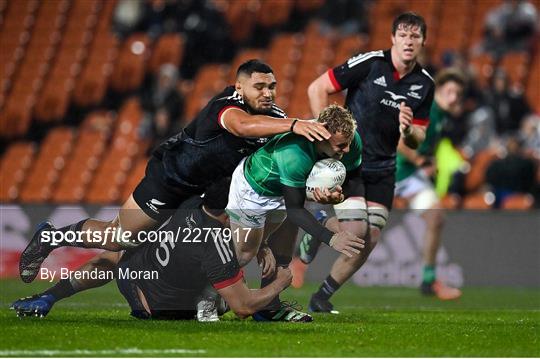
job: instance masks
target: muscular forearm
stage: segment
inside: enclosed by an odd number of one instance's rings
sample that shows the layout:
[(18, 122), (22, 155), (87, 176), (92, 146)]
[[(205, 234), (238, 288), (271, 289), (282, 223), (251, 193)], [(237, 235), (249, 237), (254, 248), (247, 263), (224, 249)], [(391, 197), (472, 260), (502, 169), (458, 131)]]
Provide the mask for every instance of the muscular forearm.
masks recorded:
[(238, 125), (231, 131), (236, 135), (242, 137), (269, 137), (290, 131), (292, 123), (295, 119), (287, 118), (289, 119), (280, 119), (262, 115), (253, 115), (239, 121)]
[(331, 237), (335, 234), (326, 228), (322, 225), (304, 208), (287, 208), (287, 215), (291, 222), (301, 228), (306, 232), (311, 235), (316, 239), (329, 245)]

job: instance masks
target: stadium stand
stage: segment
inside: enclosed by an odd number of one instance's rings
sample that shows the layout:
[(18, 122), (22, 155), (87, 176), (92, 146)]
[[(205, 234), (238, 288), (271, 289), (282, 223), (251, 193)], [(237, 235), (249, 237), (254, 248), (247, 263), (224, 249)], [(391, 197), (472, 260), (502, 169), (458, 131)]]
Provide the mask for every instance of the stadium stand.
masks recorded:
[[(5, 202), (44, 203), (79, 203), (118, 204), (125, 200), (143, 175), (150, 141), (138, 138), (144, 115), (137, 97), (165, 63), (180, 68), (192, 66), (187, 48), (189, 33), (181, 23), (155, 37), (142, 27), (121, 36), (114, 32), (113, 20), (116, 7), (123, 1), (77, 0), (40, 1), (36, 0), (0, 0), (0, 137), (2, 146), (0, 201)], [(341, 35), (334, 33), (322, 33), (316, 17), (325, 0), (298, 0), (284, 1), (262, 0), (211, 0), (229, 28), (227, 36), (238, 46), (227, 63), (201, 63), (194, 77), (181, 79), (181, 88), (186, 99), (182, 120), (187, 124), (210, 98), (233, 80), (237, 66), (249, 58), (260, 57), (273, 66), (279, 83), (277, 103), (291, 115), (303, 118), (311, 118), (306, 89), (308, 84), (330, 66), (335, 66), (358, 52), (389, 47), (389, 30), (393, 17), (401, 11), (412, 10), (424, 15), (429, 27), (427, 47), (428, 59), (435, 69), (456, 63), (469, 73), (477, 92), (488, 91), (496, 69), (505, 70), (512, 90), (521, 91), (536, 114), (540, 113), (540, 64), (537, 45), (498, 56), (478, 49), (483, 40), (485, 19), (488, 13), (501, 4), (502, 0), (436, 0), (410, 1), (396, 0), (374, 1), (369, 5), (369, 33)], [(501, 152), (499, 147), (482, 150), (471, 158), (465, 157), (471, 168), (465, 176), (463, 193), (449, 193), (442, 201), (444, 208), (491, 208), (493, 202), (485, 183), (485, 169)], [(528, 209), (539, 205), (531, 195), (519, 193), (506, 197), (500, 206), (505, 209)], [(256, 46), (253, 37), (262, 32), (270, 35), (264, 47)], [(33, 130), (36, 126), (46, 130), (43, 139), (34, 142)], [(331, 100), (342, 104), (343, 95), (336, 95)], [(405, 206), (401, 199), (396, 199), (397, 208)], [(536, 8), (540, 7), (540, 1), (534, 0)]]

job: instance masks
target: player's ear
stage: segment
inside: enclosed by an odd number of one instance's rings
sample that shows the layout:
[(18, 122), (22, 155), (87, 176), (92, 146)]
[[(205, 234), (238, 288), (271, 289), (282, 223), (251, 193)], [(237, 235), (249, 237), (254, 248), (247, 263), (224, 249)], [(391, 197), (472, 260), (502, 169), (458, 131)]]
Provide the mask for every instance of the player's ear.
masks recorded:
[(242, 91), (243, 93), (242, 89), (242, 85), (239, 79), (237, 79), (235, 84), (235, 88), (236, 92), (240, 94), (241, 95), (243, 94)]

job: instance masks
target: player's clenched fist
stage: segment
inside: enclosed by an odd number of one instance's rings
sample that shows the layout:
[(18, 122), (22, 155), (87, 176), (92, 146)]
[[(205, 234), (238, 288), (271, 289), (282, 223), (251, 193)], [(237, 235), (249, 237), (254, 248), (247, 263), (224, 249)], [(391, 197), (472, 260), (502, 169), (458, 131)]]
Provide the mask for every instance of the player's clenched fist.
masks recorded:
[(347, 231), (345, 231), (334, 234), (329, 243), (330, 247), (344, 254), (349, 257), (351, 257), (355, 254), (359, 254), (361, 249), (363, 249), (365, 244), (364, 240), (357, 237), (353, 234)]
[(410, 134), (413, 117), (413, 113), (412, 109), (405, 104), (406, 103), (401, 101), (399, 111), (400, 109), (399, 118), (400, 133), (401, 133), (405, 135)]

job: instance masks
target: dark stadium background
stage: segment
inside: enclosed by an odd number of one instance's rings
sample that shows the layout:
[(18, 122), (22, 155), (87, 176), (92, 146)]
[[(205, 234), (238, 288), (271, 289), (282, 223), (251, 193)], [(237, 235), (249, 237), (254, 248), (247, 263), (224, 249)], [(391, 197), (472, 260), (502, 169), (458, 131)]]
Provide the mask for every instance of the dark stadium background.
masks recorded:
[[(18, 256), (38, 221), (50, 217), (60, 225), (74, 221), (88, 214), (109, 218), (114, 212), (108, 207), (122, 204), (143, 175), (147, 159), (153, 146), (181, 129), (210, 98), (233, 80), (237, 65), (250, 58), (262, 58), (274, 68), (279, 83), (277, 102), (291, 116), (311, 118), (306, 91), (308, 84), (329, 67), (339, 64), (358, 52), (389, 48), (391, 23), (396, 14), (410, 9), (424, 16), (428, 25), (428, 40), (422, 62), (433, 75), (442, 67), (457, 66), (467, 73), (470, 83), (463, 109), (445, 130), (445, 137), (465, 157), (459, 171), (448, 178), (451, 184), (443, 204), (459, 216), (477, 210), (496, 212), (501, 217), (500, 211), (517, 211), (533, 223), (539, 206), (540, 160), (540, 64), (538, 50), (538, 1), (524, 2), (536, 9), (536, 25), (525, 19), (504, 30), (501, 42), (492, 41), (486, 28), (486, 19), (506, 2), (498, 0), (384, 1), (263, 0), (153, 1), (121, 0), (0, 0), (0, 200), (2, 204), (2, 254), (0, 276), (15, 276)], [(75, 266), (93, 254), (65, 248), (50, 264)], [(493, 91), (494, 75), (501, 76), (503, 70), (508, 84), (501, 94)], [(397, 197), (395, 207), (402, 208), (406, 205)], [(161, 76), (168, 84), (160, 87), (157, 82)], [(343, 97), (335, 95), (332, 100), (342, 103)], [(506, 110), (499, 108), (501, 103), (509, 104)], [(536, 236), (530, 231), (520, 236)], [(533, 274), (532, 283), (539, 282)]]

